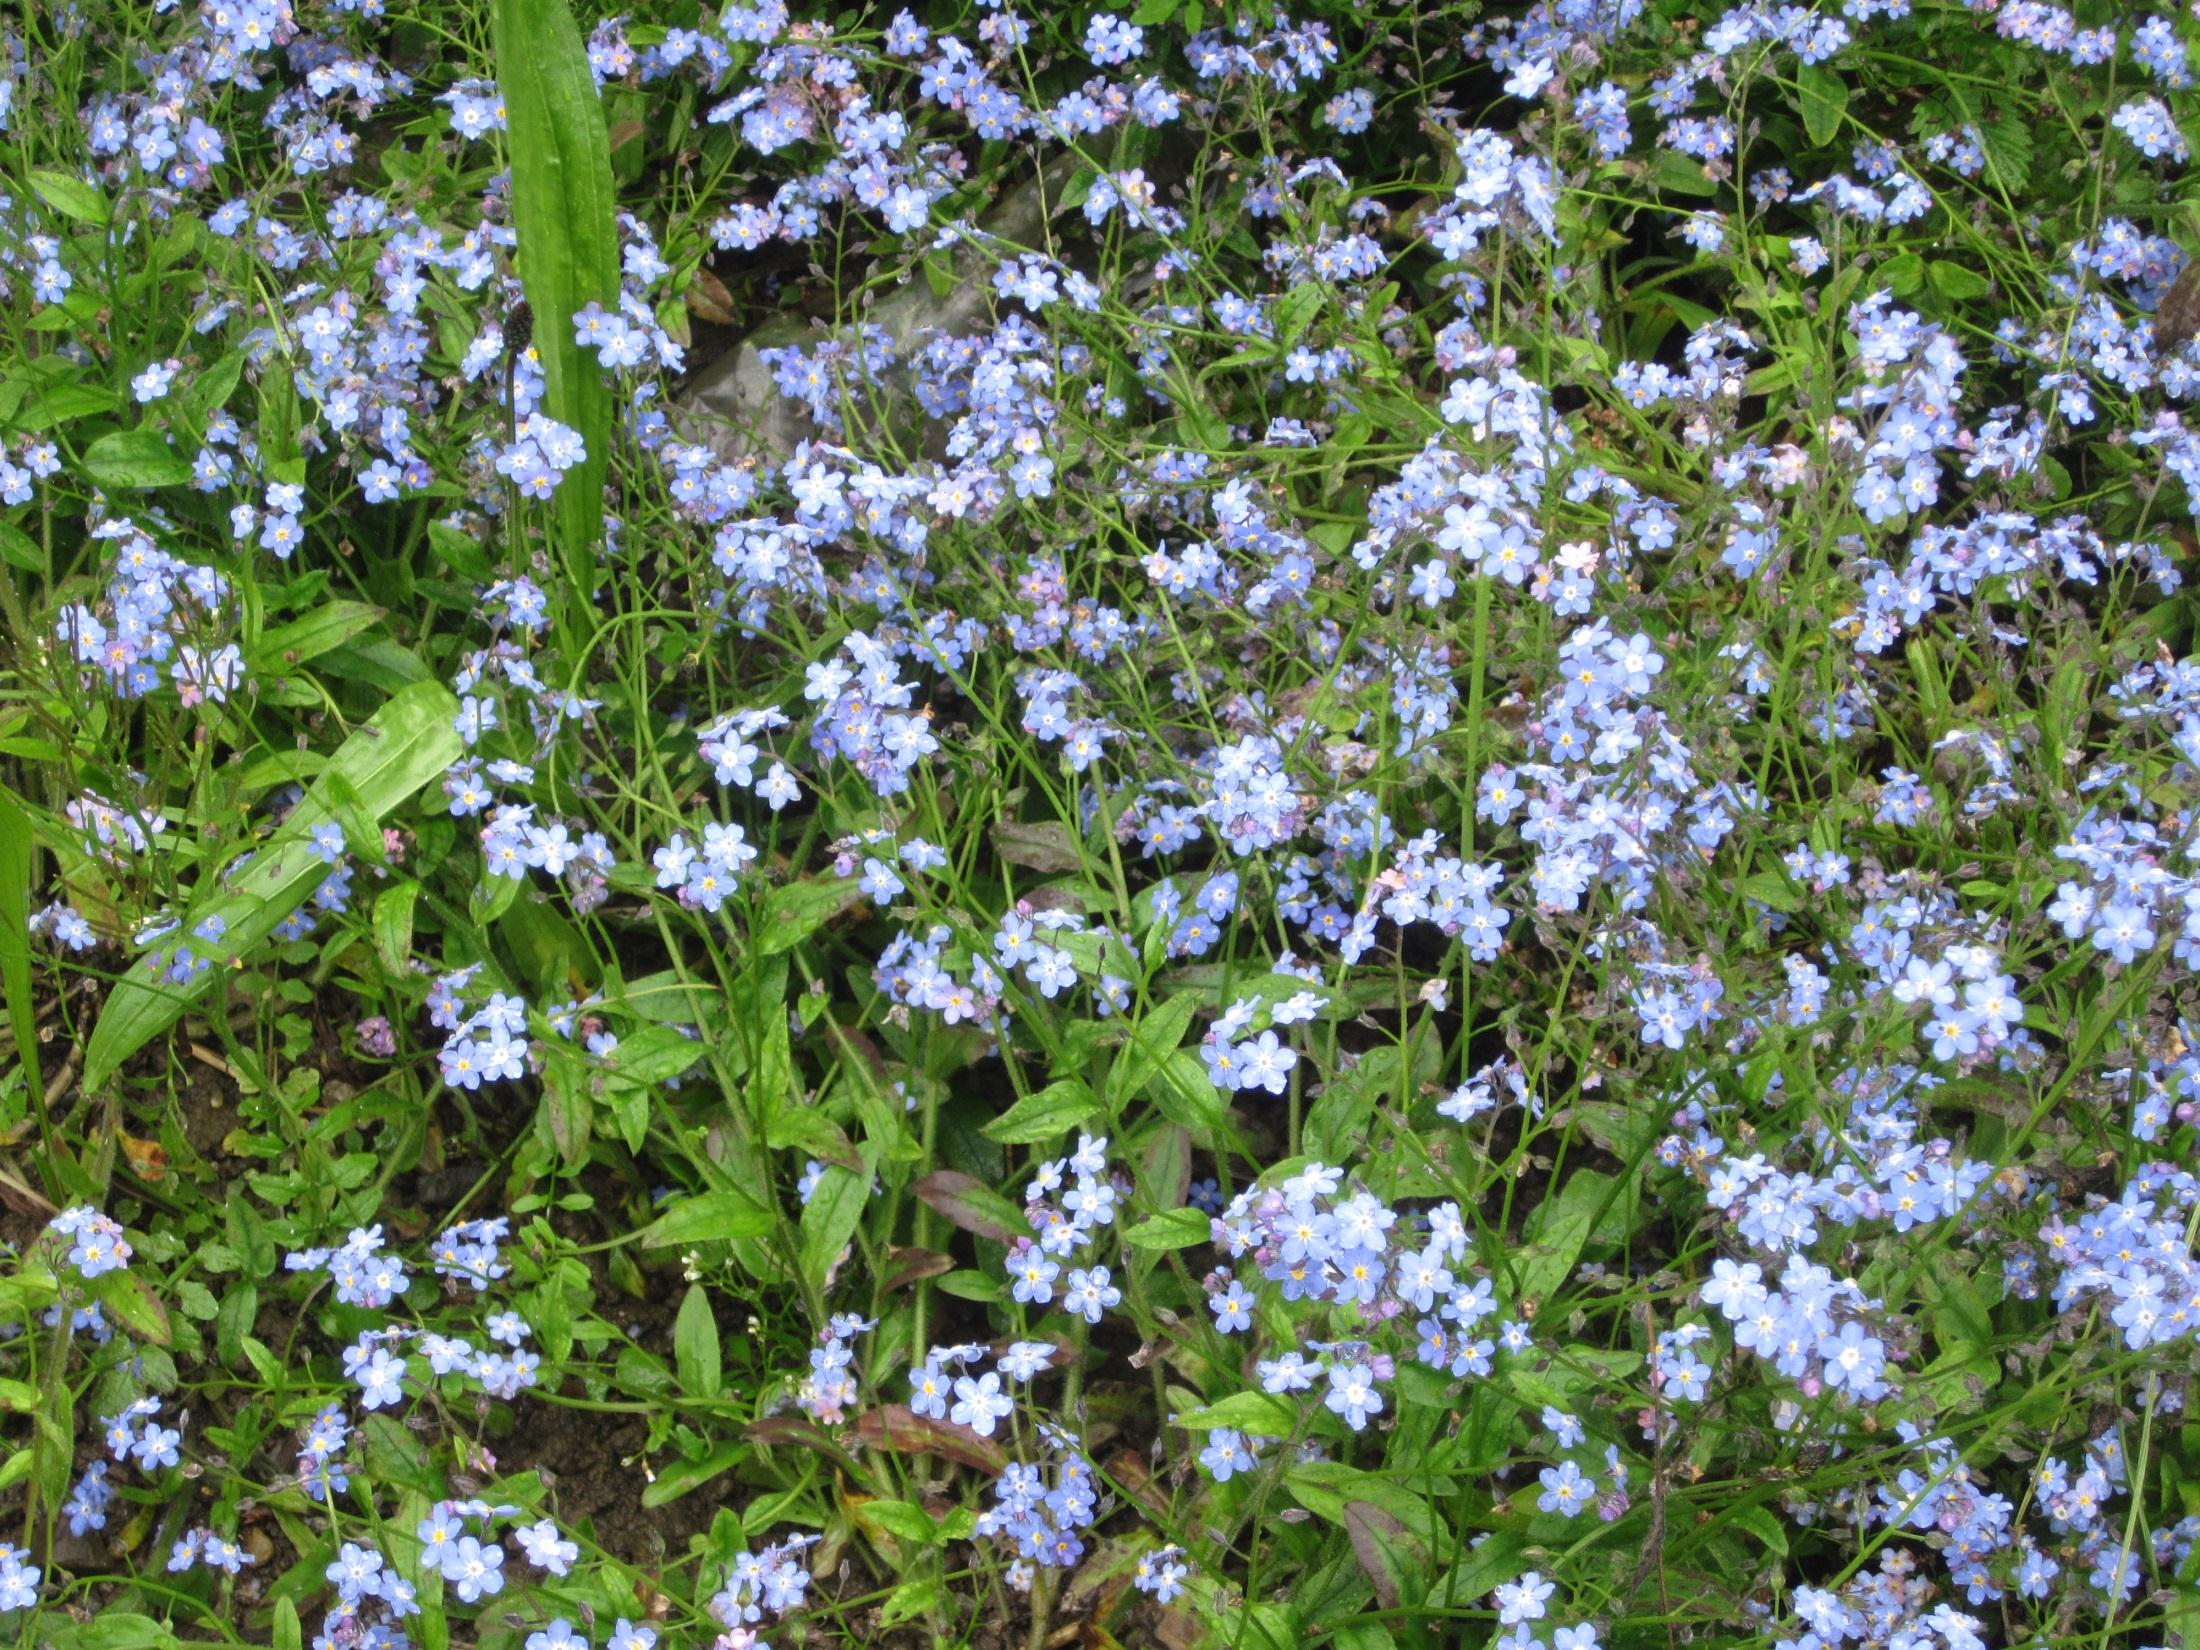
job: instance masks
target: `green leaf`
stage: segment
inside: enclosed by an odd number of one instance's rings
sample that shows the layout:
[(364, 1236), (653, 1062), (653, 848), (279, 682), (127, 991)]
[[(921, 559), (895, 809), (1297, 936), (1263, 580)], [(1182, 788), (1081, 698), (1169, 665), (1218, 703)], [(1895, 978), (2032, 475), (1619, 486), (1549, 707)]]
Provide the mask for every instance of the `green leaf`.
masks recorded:
[(1747, 898), (1757, 901), (1777, 912), (1790, 913), (1800, 909), (1803, 903), (1802, 895), (1783, 871), (1765, 870), (1744, 878), (1739, 889)]
[(1327, 297), (1327, 291), (1321, 284), (1309, 281), (1291, 288), (1276, 304), (1274, 322), (1278, 347), (1286, 350), (1298, 340), (1319, 313)]
[(372, 921), (377, 952), (384, 966), (394, 975), (404, 977), (409, 971), (414, 928), (414, 913), (420, 893), (419, 883), (408, 879), (394, 884), (378, 894), (374, 905)]
[(1839, 134), (1849, 95), (1847, 85), (1833, 69), (1824, 64), (1807, 64), (1800, 67), (1798, 74), (1798, 100), (1806, 135), (1813, 147), (1824, 147), (1832, 143)]
[(326, 654), (376, 625), (383, 617), (383, 610), (367, 603), (331, 599), (300, 618), (263, 632), (247, 653), (254, 670), (280, 674), (297, 665)]
[(1925, 266), (1923, 258), (1915, 252), (1903, 252), (1887, 260), (1879, 272), (1880, 277), (1897, 296), (1908, 296), (1916, 292), (1925, 280)]
[(1076, 1078), (1064, 1078), (1020, 1099), (1005, 1113), (982, 1126), (979, 1133), (1001, 1144), (1031, 1144), (1054, 1139), (1091, 1117), (1098, 1109), (1098, 1101), (1087, 1084)]
[(1991, 282), (1984, 276), (1959, 264), (1944, 260), (1933, 260), (1927, 266), (1928, 280), (1937, 293), (1951, 300), (1958, 301), (1985, 295), (1991, 288)]
[(172, 1344), (172, 1329), (167, 1311), (144, 1278), (128, 1269), (105, 1272), (89, 1287), (108, 1315), (142, 1339), (160, 1347)]
[(1455, 1608), (1471, 1605), (1530, 1567), (1525, 1554), (1525, 1540), (1517, 1531), (1501, 1530), (1493, 1533), (1463, 1556), (1428, 1594), (1429, 1602)]
[(1720, 186), (1706, 175), (1703, 164), (1674, 149), (1660, 150), (1648, 180), (1658, 189), (1680, 194), (1707, 197), (1718, 195)]
[(849, 1505), (857, 1520), (867, 1526), (874, 1526), (899, 1540), (919, 1545), (931, 1545), (942, 1537), (941, 1523), (922, 1507), (912, 1502), (886, 1499), (856, 1500), (851, 1498)]
[(1542, 1299), (1566, 1281), (1590, 1235), (1598, 1210), (1611, 1198), (1613, 1178), (1594, 1171), (1576, 1169), (1567, 1174), (1558, 1192), (1540, 1205), (1528, 1227), (1529, 1248), (1517, 1271), (1521, 1296)]
[(196, 417), (202, 420), (225, 403), (240, 381), (246, 358), (245, 350), (237, 349), (228, 352), (195, 376), (184, 393), (184, 402)]
[(187, 484), (193, 475), (190, 462), (171, 448), (163, 435), (151, 429), (114, 431), (92, 442), (84, 451), (82, 465), (86, 476), (98, 487), (109, 490), (143, 490)]
[(103, 1610), (92, 1618), (55, 1634), (54, 1641), (65, 1650), (167, 1650), (180, 1642), (173, 1631), (150, 1617), (127, 1611)]
[(654, 1477), (642, 1491), (640, 1501), (645, 1510), (663, 1506), (692, 1492), (736, 1465), (750, 1453), (750, 1446), (744, 1442), (733, 1442), (721, 1445), (694, 1462), (681, 1460), (657, 1467)]
[(23, 407), (12, 420), (15, 428), (26, 433), (35, 433), (87, 416), (111, 413), (117, 405), (115, 394), (110, 390), (89, 384), (68, 382), (47, 386), (34, 386), (26, 394)]
[(1156, 1080), (1148, 1089), (1157, 1110), (1168, 1120), (1197, 1133), (1211, 1131), (1222, 1123), (1227, 1106), (1221, 1091), (1216, 1088), (1199, 1056), (1187, 1048), (1174, 1051), (1163, 1061)]
[(0, 561), (23, 571), (37, 573), (44, 571), (44, 557), (38, 545), (18, 527), (11, 523), (0, 522)]
[(32, 857), (32, 835), (29, 817), (13, 794), (0, 789), (0, 996), (4, 998), (20, 1069), (34, 1092), (42, 1085), (39, 1049), (34, 1027), (35, 1009), (27, 928)]
[(645, 1247), (668, 1247), (708, 1241), (727, 1241), (760, 1236), (772, 1229), (772, 1214), (742, 1193), (726, 1190), (690, 1197), (670, 1206), (659, 1218), (636, 1234)]
[[(330, 779), (341, 779), (368, 817), (378, 822), (449, 766), (463, 747), (453, 727), (457, 703), (441, 683), (421, 683), (394, 696), (338, 749), (324, 773), (267, 844), (231, 862), (209, 897), (200, 897), (184, 919), (178, 936), (129, 968), (110, 994), (87, 1045), (83, 1082), (88, 1093), (101, 1089), (132, 1054), (176, 1021), (226, 967), (253, 951), (326, 878), (328, 867), (304, 846), (313, 828), (333, 817)], [(159, 966), (165, 952), (181, 944), (213, 964), (184, 987), (171, 984)], [(195, 937), (210, 916), (223, 924), (218, 942)]]
[(852, 878), (826, 877), (796, 881), (771, 890), (757, 919), (752, 937), (757, 953), (768, 957), (789, 951), (834, 916), (862, 902), (865, 897), (858, 882)]
[(1000, 1279), (992, 1274), (971, 1270), (959, 1270), (944, 1274), (937, 1280), (937, 1287), (941, 1292), (956, 1298), (985, 1303), (989, 1303), (1000, 1299), (1004, 1292)]
[(95, 186), (69, 174), (50, 169), (39, 169), (31, 172), (29, 178), (30, 187), (48, 206), (77, 223), (104, 227), (110, 216), (109, 202)]
[(1767, 1551), (1781, 1558), (1787, 1557), (1790, 1549), (1786, 1528), (1781, 1521), (1762, 1505), (1748, 1504), (1731, 1509), (1720, 1522), (1733, 1525), (1746, 1532)]
[(722, 1363), (720, 1338), (717, 1323), (706, 1292), (700, 1284), (690, 1284), (675, 1320), (673, 1337), (676, 1369), (681, 1388), (693, 1397), (715, 1400), (722, 1393)]
[(872, 1184), (869, 1172), (855, 1173), (840, 1165), (827, 1165), (800, 1216), (802, 1273), (822, 1290), (826, 1275), (837, 1261), (853, 1234), (870, 1199)]
[(1178, 1048), (1199, 1004), (1195, 994), (1186, 993), (1165, 1001), (1146, 1014), (1133, 1029), (1129, 1045), (1115, 1060), (1109, 1080), (1111, 1111), (1119, 1114), (1122, 1107), (1140, 1092)]
[(1300, 1407), (1284, 1395), (1245, 1391), (1229, 1395), (1214, 1404), (1175, 1417), (1173, 1424), (1192, 1432), (1232, 1427), (1251, 1435), (1279, 1439), (1290, 1437), (1299, 1427)]
[(653, 1088), (693, 1067), (706, 1053), (702, 1043), (667, 1026), (645, 1026), (623, 1039), (605, 1062), (608, 1073), (620, 1081)]
[(1174, 1250), (1192, 1247), (1210, 1240), (1212, 1230), (1210, 1217), (1195, 1208), (1184, 1208), (1161, 1213), (1127, 1228), (1123, 1234), (1124, 1241), (1136, 1248), (1150, 1250)]
[(586, 607), (596, 585), (611, 407), (597, 358), (577, 345), (572, 317), (592, 302), (615, 310), (619, 296), (614, 186), (606, 124), (580, 29), (566, 0), (494, 0), (491, 17), (493, 51), (506, 118), (506, 151), (518, 273), (534, 318), (533, 339), (545, 378), (544, 412), (580, 433), (586, 457), (563, 478), (552, 501), (563, 562), (575, 601)]
[(932, 1577), (903, 1582), (896, 1586), (879, 1608), (878, 1623), (881, 1628), (893, 1628), (948, 1608), (951, 1600), (940, 1582)]

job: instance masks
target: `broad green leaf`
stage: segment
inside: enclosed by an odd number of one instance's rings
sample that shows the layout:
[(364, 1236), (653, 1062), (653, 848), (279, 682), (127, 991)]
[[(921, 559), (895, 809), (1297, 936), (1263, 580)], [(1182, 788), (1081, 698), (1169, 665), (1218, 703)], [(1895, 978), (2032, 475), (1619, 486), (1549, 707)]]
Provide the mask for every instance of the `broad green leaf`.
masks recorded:
[(61, 383), (28, 390), (20, 409), (11, 421), (16, 429), (26, 433), (41, 432), (82, 417), (114, 412), (117, 399), (111, 390), (83, 383)]
[(154, 430), (114, 431), (92, 442), (83, 454), (82, 463), (86, 476), (98, 487), (109, 490), (143, 490), (182, 485), (190, 482), (192, 471), (189, 461), (170, 447), (167, 439)]
[(1210, 1217), (1196, 1209), (1184, 1208), (1161, 1213), (1127, 1228), (1123, 1234), (1124, 1241), (1135, 1248), (1150, 1250), (1170, 1250), (1187, 1248), (1209, 1241), (1212, 1230)]
[(695, 1461), (677, 1460), (656, 1467), (654, 1477), (641, 1492), (640, 1503), (646, 1510), (663, 1506), (692, 1492), (736, 1465), (751, 1452), (748, 1443), (736, 1441), (722, 1444)]
[(505, 114), (518, 273), (534, 318), (533, 343), (545, 378), (544, 411), (580, 433), (585, 459), (565, 475), (553, 500), (562, 561), (576, 601), (586, 607), (595, 588), (611, 415), (599, 360), (576, 344), (573, 316), (592, 302), (615, 310), (619, 291), (614, 188), (607, 127), (581, 32), (567, 0), (495, 0), (491, 13), (492, 43)]
[(1228, 1396), (1211, 1405), (1175, 1417), (1173, 1424), (1187, 1430), (1200, 1431), (1233, 1428), (1255, 1436), (1280, 1439), (1290, 1437), (1300, 1425), (1300, 1406), (1284, 1395), (1244, 1390)]
[(645, 1026), (622, 1040), (605, 1062), (607, 1072), (617, 1080), (653, 1088), (691, 1068), (706, 1052), (702, 1043), (666, 1026)]
[(183, 401), (197, 417), (202, 420), (225, 403), (240, 381), (246, 358), (245, 350), (235, 349), (226, 353), (192, 380), (183, 394)]
[(800, 1216), (802, 1273), (822, 1290), (825, 1278), (854, 1234), (871, 1195), (871, 1176), (867, 1171), (859, 1173), (838, 1165), (826, 1165)]
[(982, 1126), (980, 1133), (1001, 1144), (1031, 1144), (1054, 1139), (1091, 1117), (1098, 1111), (1098, 1101), (1087, 1084), (1077, 1078), (1064, 1078), (1019, 1100), (1005, 1113)]
[(255, 670), (279, 673), (327, 653), (367, 630), (383, 619), (383, 610), (369, 604), (345, 599), (325, 602), (303, 616), (262, 633), (247, 655)]
[(1611, 1177), (1594, 1171), (1575, 1169), (1566, 1174), (1563, 1185), (1539, 1207), (1527, 1230), (1529, 1244), (1517, 1271), (1521, 1296), (1540, 1300), (1565, 1283), (1587, 1241), (1598, 1212), (1611, 1196), (1614, 1183)]
[(1914, 293), (1923, 285), (1925, 278), (1925, 264), (1923, 258), (1915, 252), (1903, 252), (1887, 260), (1878, 271), (1878, 278), (1899, 297), (1906, 297)]
[(373, 909), (373, 928), (377, 952), (384, 966), (394, 975), (403, 977), (409, 969), (414, 929), (414, 913), (421, 890), (417, 882), (408, 879), (389, 886), (377, 896)]
[[(1293, 1497), (1316, 1516), (1343, 1526), (1347, 1507), (1355, 1503), (1376, 1505), (1408, 1529), (1426, 1538), (1434, 1525), (1429, 1502), (1385, 1473), (1355, 1468), (1340, 1461), (1309, 1461), (1290, 1466), (1283, 1482)], [(1425, 1367), (1408, 1364), (1405, 1369)]]
[(833, 917), (863, 901), (865, 897), (856, 879), (829, 876), (795, 881), (769, 891), (754, 925), (752, 940), (759, 955), (777, 955), (792, 949)]
[(69, 1624), (50, 1636), (58, 1650), (169, 1650), (180, 1642), (171, 1629), (149, 1616), (129, 1611), (104, 1610), (82, 1622)]
[(1309, 281), (1292, 288), (1276, 303), (1274, 322), (1277, 343), (1280, 348), (1287, 349), (1299, 339), (1320, 311), (1328, 295), (1326, 287), (1316, 282)]
[(690, 1284), (674, 1322), (674, 1349), (676, 1369), (681, 1388), (693, 1397), (715, 1400), (722, 1392), (722, 1365), (720, 1335), (707, 1293), (700, 1284)]
[(1766, 870), (1749, 875), (1740, 883), (1740, 890), (1746, 897), (1758, 901), (1776, 912), (1792, 912), (1801, 908), (1803, 901), (1801, 893), (1782, 871)]
[(1786, 1528), (1780, 1519), (1764, 1506), (1755, 1503), (1733, 1508), (1721, 1522), (1732, 1525), (1745, 1532), (1767, 1551), (1784, 1559), (1790, 1551)]
[(23, 571), (35, 573), (42, 572), (45, 564), (44, 556), (37, 543), (13, 523), (0, 522), (0, 561)]
[(105, 1272), (89, 1287), (108, 1315), (141, 1339), (160, 1346), (170, 1345), (172, 1330), (167, 1310), (143, 1277), (128, 1269)]
[(1223, 1095), (1215, 1086), (1202, 1059), (1188, 1048), (1176, 1050), (1166, 1057), (1148, 1091), (1158, 1111), (1170, 1121), (1198, 1133), (1209, 1133), (1222, 1123), (1227, 1107)]
[(942, 1537), (941, 1522), (922, 1507), (909, 1501), (848, 1497), (845, 1503), (857, 1521), (866, 1526), (874, 1526), (898, 1540), (923, 1545), (931, 1545)]
[(645, 1247), (668, 1247), (706, 1241), (726, 1241), (760, 1236), (772, 1228), (772, 1214), (744, 1194), (730, 1190), (707, 1193), (677, 1202), (637, 1235)]
[(1839, 133), (1848, 98), (1848, 87), (1837, 72), (1825, 64), (1805, 64), (1798, 70), (1798, 100), (1806, 135), (1813, 147), (1823, 147), (1833, 142)]
[(881, 1628), (893, 1628), (948, 1608), (951, 1602), (945, 1589), (938, 1580), (927, 1577), (903, 1582), (896, 1586), (879, 1608), (878, 1623)]
[(29, 174), (30, 187), (47, 205), (71, 220), (85, 225), (102, 226), (108, 223), (110, 215), (109, 202), (95, 186), (69, 174), (50, 169), (38, 169)]
[(1428, 1602), (1449, 1607), (1464, 1607), (1476, 1603), (1500, 1585), (1529, 1569), (1524, 1538), (1513, 1530), (1500, 1530), (1489, 1535), (1460, 1559), (1443, 1578), (1429, 1590)]
[(1962, 265), (1945, 260), (1932, 260), (1927, 267), (1928, 281), (1942, 297), (1957, 301), (1983, 296), (1991, 289), (1991, 283), (1986, 277)]
[[(304, 846), (313, 828), (333, 818), (330, 779), (341, 779), (368, 817), (378, 822), (445, 770), (463, 747), (453, 726), (457, 702), (440, 683), (421, 683), (398, 694), (339, 748), (327, 768), (278, 831), (260, 848), (232, 861), (211, 892), (194, 901), (176, 936), (130, 967), (111, 992), (87, 1045), (83, 1082), (88, 1092), (102, 1088), (131, 1055), (168, 1027), (202, 994), (221, 970), (251, 953), (325, 879), (329, 868)], [(214, 965), (181, 987), (170, 983), (162, 967), (168, 953), (181, 944)], [(221, 920), (220, 938), (214, 942), (195, 937), (210, 917)]]

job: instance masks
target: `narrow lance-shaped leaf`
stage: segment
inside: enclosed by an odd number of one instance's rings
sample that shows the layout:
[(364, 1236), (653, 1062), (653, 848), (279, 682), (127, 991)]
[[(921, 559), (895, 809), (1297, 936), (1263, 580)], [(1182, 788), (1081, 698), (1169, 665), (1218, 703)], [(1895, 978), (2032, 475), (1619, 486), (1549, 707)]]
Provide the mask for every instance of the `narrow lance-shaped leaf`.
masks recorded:
[(33, 1025), (32, 985), (28, 939), (29, 890), (32, 840), (29, 818), (13, 795), (0, 790), (0, 973), (14, 1046), (28, 1085), (34, 1092), (41, 1085), (38, 1047)]
[[(439, 683), (419, 683), (394, 696), (336, 752), (323, 774), (277, 832), (264, 845), (229, 865), (210, 894), (202, 892), (172, 937), (130, 967), (111, 993), (88, 1042), (83, 1081), (88, 1091), (103, 1086), (132, 1054), (175, 1022), (230, 963), (251, 953), (328, 876), (329, 868), (307, 845), (312, 829), (334, 817), (331, 796), (347, 785), (357, 808), (376, 824), (449, 766), (463, 748), (453, 725), (458, 704)], [(170, 982), (165, 966), (177, 947), (186, 947), (212, 965), (181, 986)], [(217, 939), (197, 938), (211, 917), (218, 920)]]
[(578, 600), (586, 602), (595, 585), (611, 407), (597, 360), (577, 345), (572, 317), (591, 302), (614, 308), (618, 294), (615, 200), (607, 129), (583, 39), (567, 0), (496, 0), (492, 13), (492, 37), (505, 115), (518, 274), (534, 317), (533, 339), (545, 380), (544, 411), (580, 434), (586, 455), (559, 483), (553, 504), (561, 559)]

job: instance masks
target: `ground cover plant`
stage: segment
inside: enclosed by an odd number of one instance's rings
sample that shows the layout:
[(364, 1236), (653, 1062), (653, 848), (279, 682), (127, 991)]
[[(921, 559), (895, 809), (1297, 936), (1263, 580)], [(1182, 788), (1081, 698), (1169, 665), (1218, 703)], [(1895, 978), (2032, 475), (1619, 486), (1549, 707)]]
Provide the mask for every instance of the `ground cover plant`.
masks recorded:
[(1344, 6), (580, 7), (558, 0), (127, 0), (20, 10), (0, 25), (1, 620), (0, 1634), (23, 1646), (566, 1650), (848, 1645), (1945, 1649), (2193, 1643), (2200, 1483), (2196, 1424), (2200, 697), (2189, 575), (2200, 490), (2190, 14), (2109, 4)]

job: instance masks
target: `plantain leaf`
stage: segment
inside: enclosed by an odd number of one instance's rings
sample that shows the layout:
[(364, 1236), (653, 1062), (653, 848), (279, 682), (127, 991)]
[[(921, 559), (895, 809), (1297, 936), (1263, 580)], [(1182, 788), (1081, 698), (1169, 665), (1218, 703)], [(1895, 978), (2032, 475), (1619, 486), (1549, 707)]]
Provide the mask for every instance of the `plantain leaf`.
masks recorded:
[(533, 337), (545, 379), (544, 411), (580, 433), (585, 459), (566, 474), (554, 497), (554, 516), (563, 564), (578, 599), (585, 604), (595, 588), (611, 416), (598, 361), (577, 345), (572, 317), (592, 301), (613, 308), (619, 298), (615, 202), (607, 128), (582, 36), (567, 0), (494, 0), (492, 38), (506, 120), (518, 273), (534, 318)]
[[(305, 846), (312, 829), (334, 817), (333, 795), (346, 786), (360, 811), (377, 822), (445, 770), (463, 747), (455, 730), (456, 701), (442, 684), (426, 681), (401, 691), (340, 747), (302, 802), (264, 845), (232, 862), (210, 895), (201, 894), (173, 939), (132, 965), (112, 990), (87, 1045), (83, 1082), (88, 1092), (103, 1086), (132, 1054), (173, 1023), (220, 972), (252, 951), (327, 877), (328, 867)], [(182, 986), (172, 985), (159, 965), (169, 951), (183, 945), (213, 965)], [(195, 937), (210, 917), (220, 919), (218, 940)]]

